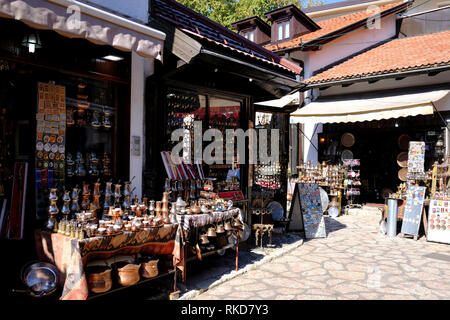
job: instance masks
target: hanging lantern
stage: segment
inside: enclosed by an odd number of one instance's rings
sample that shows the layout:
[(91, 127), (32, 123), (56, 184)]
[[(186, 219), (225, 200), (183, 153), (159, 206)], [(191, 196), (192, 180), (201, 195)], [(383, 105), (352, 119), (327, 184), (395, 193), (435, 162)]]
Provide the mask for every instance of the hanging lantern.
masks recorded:
[(24, 46), (28, 48), (30, 53), (34, 53), (36, 48), (37, 49), (38, 49), (42, 47), (42, 44), (40, 40), (39, 34), (37, 32), (33, 32), (26, 35), (25, 35), (21, 43)]

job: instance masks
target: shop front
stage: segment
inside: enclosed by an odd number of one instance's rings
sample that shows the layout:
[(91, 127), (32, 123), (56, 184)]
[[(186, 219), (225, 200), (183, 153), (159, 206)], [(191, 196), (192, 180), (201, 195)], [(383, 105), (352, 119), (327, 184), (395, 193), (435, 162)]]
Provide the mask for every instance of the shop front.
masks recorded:
[(424, 141), (426, 146), (425, 161), (425, 169), (431, 169), (435, 161), (442, 160), (444, 155), (439, 146), (444, 144), (448, 113), (448, 86), (432, 86), (419, 88), (337, 96), (322, 97), (291, 114), (291, 122), (305, 123), (309, 121), (323, 123), (323, 129), (319, 136), (318, 155), (319, 163), (344, 164), (352, 159), (357, 160), (357, 164), (346, 175), (343, 182), (345, 188), (344, 197), (348, 202), (352, 201), (360, 204), (367, 203), (384, 203), (384, 199), (397, 191), (397, 186), (407, 180), (407, 166), (409, 141)]
[[(81, 225), (81, 218), (100, 220), (114, 207), (124, 207), (124, 194), (133, 192), (133, 178), (130, 174), (131, 109), (139, 102), (134, 99), (132, 66), (136, 53), (148, 60), (160, 58), (164, 39), (163, 33), (102, 10), (80, 3), (70, 11), (66, 2), (2, 1), (0, 12), (0, 30), (2, 41), (0, 47), (1, 115), (0, 150), (0, 209), (1, 243), (6, 255), (15, 257), (14, 262), (3, 268), (12, 275), (3, 289), (10, 291), (11, 287), (18, 287), (17, 281), (21, 279), (20, 268), (34, 258), (55, 264), (61, 277), (67, 274), (68, 256), (56, 249), (64, 247), (62, 239), (56, 238), (63, 228), (68, 242), (81, 240), (88, 236), (86, 221)], [(70, 19), (74, 10), (79, 10), (76, 22)], [(119, 197), (113, 199), (112, 188), (114, 183)], [(82, 212), (90, 212), (90, 217), (85, 216)], [(48, 240), (43, 248), (43, 238)]]

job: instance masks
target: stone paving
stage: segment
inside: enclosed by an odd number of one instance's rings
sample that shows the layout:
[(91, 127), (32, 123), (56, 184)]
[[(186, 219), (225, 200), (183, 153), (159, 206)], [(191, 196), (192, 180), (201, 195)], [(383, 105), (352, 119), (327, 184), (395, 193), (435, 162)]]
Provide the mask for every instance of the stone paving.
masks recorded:
[(210, 289), (194, 298), (199, 300), (232, 299), (246, 300), (265, 299), (301, 300), (308, 299), (344, 299), (348, 300), (367, 299), (450, 299), (450, 245), (428, 242), (422, 236), (417, 242), (410, 238), (389, 238), (379, 233), (378, 221), (380, 216), (347, 215), (335, 218), (326, 218), (328, 234), (327, 238), (309, 240), (287, 254), (235, 278)]

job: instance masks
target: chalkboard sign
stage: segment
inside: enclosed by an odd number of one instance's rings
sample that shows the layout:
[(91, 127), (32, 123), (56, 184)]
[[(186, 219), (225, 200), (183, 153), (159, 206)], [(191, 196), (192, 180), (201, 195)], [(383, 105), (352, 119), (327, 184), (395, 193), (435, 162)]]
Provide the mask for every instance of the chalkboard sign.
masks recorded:
[(407, 197), (404, 212), (401, 231), (403, 234), (407, 234), (417, 236), (419, 229), (421, 221), (421, 215), (422, 213), (425, 194), (426, 187), (413, 186), (409, 186), (407, 192)]
[[(296, 222), (298, 220), (299, 212), (300, 210), (303, 228), (307, 239), (326, 237), (326, 231), (321, 202), (320, 192), (318, 184), (310, 184), (306, 183), (304, 184), (297, 184), (294, 195), (291, 213), (291, 224)], [(292, 224), (288, 229), (292, 230)]]

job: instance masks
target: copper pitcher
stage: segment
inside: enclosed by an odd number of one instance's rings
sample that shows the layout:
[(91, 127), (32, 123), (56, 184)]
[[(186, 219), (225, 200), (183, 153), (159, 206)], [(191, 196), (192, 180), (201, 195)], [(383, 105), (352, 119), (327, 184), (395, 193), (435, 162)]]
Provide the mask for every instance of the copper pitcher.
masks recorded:
[(157, 217), (160, 217), (161, 215), (162, 208), (161, 207), (162, 202), (160, 201), (156, 201), (156, 207), (155, 212)]

